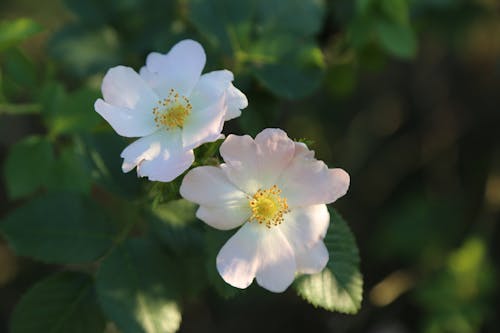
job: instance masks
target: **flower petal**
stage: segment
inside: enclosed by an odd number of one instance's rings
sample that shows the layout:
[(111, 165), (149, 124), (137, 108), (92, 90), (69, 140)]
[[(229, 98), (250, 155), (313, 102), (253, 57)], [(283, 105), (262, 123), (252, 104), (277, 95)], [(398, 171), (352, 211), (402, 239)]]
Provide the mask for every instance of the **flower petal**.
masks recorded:
[(196, 213), (196, 216), (207, 224), (214, 228), (221, 230), (228, 230), (233, 229), (241, 225), (248, 220), (251, 215), (249, 211), (247, 202), (240, 202), (238, 203), (228, 203), (225, 207), (219, 206), (214, 207), (204, 206), (200, 206)]
[(189, 97), (189, 99), (194, 109), (202, 109), (219, 101), (221, 97), (226, 91), (234, 78), (233, 74), (227, 70), (220, 70), (218, 71), (213, 71), (202, 75)]
[(269, 188), (275, 183), (282, 172), (290, 162), (294, 155), (295, 146), (293, 141), (287, 137), (286, 133), (279, 129), (265, 129), (256, 136), (255, 141), (248, 136), (241, 136), (229, 135), (220, 148), (220, 152), (226, 163), (221, 166), (225, 171), (231, 181), (241, 189), (252, 196), (258, 189)]
[(226, 111), (225, 100), (225, 96), (223, 93), (216, 102), (202, 109), (198, 109), (193, 106), (192, 112), (186, 120), (182, 132), (182, 143), (185, 149), (193, 149), (204, 143), (216, 141), (220, 136), (224, 123), (224, 118)]
[(156, 131), (157, 129), (156, 125), (152, 116), (123, 107), (111, 105), (99, 98), (94, 105), (95, 110), (108, 122), (119, 135), (127, 137), (141, 137), (149, 135)]
[(324, 162), (315, 159), (312, 152), (304, 150), (304, 147), (296, 146), (296, 152), (292, 161), (283, 172), (278, 180), (277, 184), (287, 199), (288, 204), (291, 208), (296, 207), (303, 207), (317, 204), (330, 203), (335, 201), (346, 193), (349, 186), (349, 176), (343, 169), (329, 169)]
[(101, 88), (104, 100), (108, 103), (115, 106), (127, 108), (135, 111), (136, 112), (150, 115), (154, 106), (155, 106), (159, 99), (156, 94), (139, 75), (132, 68), (123, 66), (110, 68), (104, 77)]
[(248, 101), (246, 96), (238, 89), (231, 83), (226, 90), (226, 95), (227, 111), (225, 117), (225, 121), (227, 121), (239, 117), (241, 114), (241, 110), (248, 106)]
[(166, 95), (170, 88), (174, 88), (182, 95), (189, 96), (192, 90), (198, 81), (206, 61), (206, 56), (202, 46), (198, 42), (191, 40), (183, 40), (172, 47), (172, 49), (165, 55), (154, 52), (149, 54), (146, 60), (146, 65), (148, 70), (153, 73), (158, 73), (161, 77), (161, 85), (165, 90)]
[(238, 288), (245, 288), (249, 286), (255, 276), (259, 285), (273, 292), (283, 292), (293, 281), (296, 269), (296, 265), (292, 249), (280, 231), (275, 228), (268, 229), (261, 225), (254, 223), (246, 223), (229, 239), (219, 252), (216, 262), (218, 271), (224, 280), (231, 285)]
[(297, 272), (303, 274), (315, 274), (321, 272), (326, 266), (328, 262), (329, 258), (329, 254), (327, 249), (323, 241), (319, 241), (313, 246), (305, 251), (300, 253), (296, 253)]
[(181, 197), (201, 205), (197, 212), (197, 217), (214, 228), (225, 230), (234, 228), (245, 222), (250, 217), (251, 212), (246, 195), (234, 186), (227, 178), (220, 168), (211, 166), (204, 166), (193, 169), (187, 173), (182, 182), (180, 189)]
[[(284, 236), (277, 229), (274, 237), (271, 237), (272, 232), (268, 232), (271, 230), (266, 230), (269, 235), (268, 237), (264, 237), (259, 247), (259, 267), (256, 276), (256, 280), (259, 285), (273, 292), (283, 292), (291, 285), (294, 279), (297, 268), (295, 260), (294, 252), (290, 245)], [(261, 225), (257, 227), (262, 227)]]
[(167, 182), (174, 179), (188, 169), (190, 165), (194, 162), (194, 154), (192, 150), (183, 150), (180, 140), (180, 131), (168, 131), (160, 130), (149, 136), (140, 139), (131, 144), (122, 152), (121, 156), (124, 160), (122, 167), (123, 171), (127, 172), (137, 166), (137, 172), (140, 177), (148, 177), (149, 180)]
[(284, 235), (296, 253), (302, 253), (306, 251), (319, 241), (320, 241), (325, 237), (330, 221), (330, 216), (327, 207), (323, 204), (293, 209), (288, 213), (284, 215), (284, 221), (278, 227)]
[(149, 69), (145, 66), (144, 66), (140, 69), (139, 74), (144, 81), (155, 91), (158, 96), (164, 97), (164, 95), (168, 93), (170, 88), (161, 86), (163, 83), (161, 77), (158, 73), (154, 73), (148, 70)]

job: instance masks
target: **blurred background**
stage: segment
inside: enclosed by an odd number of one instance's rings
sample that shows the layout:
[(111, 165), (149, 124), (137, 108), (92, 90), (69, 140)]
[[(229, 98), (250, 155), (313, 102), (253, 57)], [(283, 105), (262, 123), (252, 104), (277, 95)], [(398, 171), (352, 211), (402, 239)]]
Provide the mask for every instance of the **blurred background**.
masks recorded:
[[(108, 68), (121, 64), (139, 69), (150, 51), (167, 52), (178, 40), (191, 37), (203, 43), (209, 59), (205, 71), (226, 68), (235, 73), (235, 83), (247, 96), (250, 104), (241, 117), (226, 124), (224, 133), (255, 134), (265, 127), (283, 127), (292, 138), (304, 139), (330, 167), (341, 167), (351, 174), (351, 188), (346, 196), (333, 205), (349, 223), (359, 245), (364, 283), (362, 309), (353, 316), (316, 309), (290, 290), (279, 296), (256, 289), (228, 300), (209, 290), (183, 304), (183, 321), (179, 332), (286, 332), (441, 333), (498, 332), (499, 295), (500, 125), (500, 3), (496, 0), (269, 0), (265, 1), (197, 0), (88, 0), (0, 0), (0, 164), (3, 176), (0, 185), (0, 219), (43, 191), (62, 189), (125, 202), (149, 194), (152, 201), (157, 188), (137, 179), (134, 173), (121, 175), (119, 153), (127, 141), (117, 136), (93, 110), (93, 103), (100, 95), (100, 81)], [(41, 278), (64, 267), (16, 255), (0, 233), (0, 333), (8, 332), (9, 319), (22, 294)], [(107, 178), (90, 148), (97, 149), (112, 175)], [(52, 218), (57, 211), (40, 212), (40, 221)], [(106, 331), (117, 332), (111, 324)]]

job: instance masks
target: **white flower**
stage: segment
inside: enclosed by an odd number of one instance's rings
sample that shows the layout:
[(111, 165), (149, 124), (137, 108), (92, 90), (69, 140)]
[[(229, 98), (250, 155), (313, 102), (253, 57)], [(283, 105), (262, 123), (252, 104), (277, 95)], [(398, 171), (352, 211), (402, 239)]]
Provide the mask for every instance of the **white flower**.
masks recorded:
[(283, 292), (293, 281), (296, 273), (311, 274), (322, 271), (328, 260), (328, 252), (323, 242), (329, 223), (329, 214), (325, 204), (333, 202), (346, 193), (349, 185), (349, 175), (341, 169), (330, 169), (321, 161), (314, 159), (314, 152), (309, 150), (305, 144), (292, 141), (281, 129), (265, 129), (253, 140), (249, 135), (241, 136), (229, 135), (219, 149), (225, 163), (219, 167), (205, 166), (193, 169), (184, 177), (180, 190), (183, 197), (200, 205), (196, 216), (216, 229), (226, 230), (241, 227), (220, 250), (216, 261), (217, 269), (224, 280), (234, 287), (247, 288), (255, 277), (258, 284), (272, 292)]
[(118, 134), (127, 137), (141, 137), (122, 151), (121, 156), (124, 160), (122, 167), (123, 172), (128, 172), (136, 166), (138, 175), (157, 181), (171, 181), (184, 172), (194, 161), (193, 149), (204, 143), (214, 141), (220, 137), (224, 121), (237, 117), (241, 114), (241, 110), (247, 106), (247, 100), (244, 94), (232, 85), (233, 74), (226, 70), (215, 71), (201, 75), (207, 58), (201, 44), (191, 40), (183, 40), (175, 45), (167, 54), (149, 53), (145, 65), (138, 75), (132, 68), (120, 66), (109, 69), (102, 82), (103, 99), (98, 99), (95, 104), (95, 109), (113, 128)]

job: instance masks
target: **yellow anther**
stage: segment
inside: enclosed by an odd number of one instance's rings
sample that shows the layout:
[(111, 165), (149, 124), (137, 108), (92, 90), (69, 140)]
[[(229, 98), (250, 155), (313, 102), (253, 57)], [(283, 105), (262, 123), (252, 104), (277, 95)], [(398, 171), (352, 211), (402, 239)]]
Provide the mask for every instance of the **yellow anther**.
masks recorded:
[(276, 226), (280, 224), (284, 221), (283, 215), (289, 212), (286, 198), (282, 198), (280, 195), (281, 191), (275, 184), (270, 189), (264, 190), (260, 189), (255, 193), (253, 197), (249, 198), (249, 204), (252, 210), (252, 215), (249, 220), (250, 222), (255, 221), (261, 224), (265, 224), (269, 228), (272, 226)]
[(188, 99), (184, 96), (180, 96), (174, 89), (170, 89), (168, 97), (162, 100), (158, 101), (159, 107), (155, 107), (151, 110), (154, 116), (154, 120), (158, 128), (162, 127), (168, 130), (176, 128), (182, 128), (187, 118), (191, 112), (192, 107)]

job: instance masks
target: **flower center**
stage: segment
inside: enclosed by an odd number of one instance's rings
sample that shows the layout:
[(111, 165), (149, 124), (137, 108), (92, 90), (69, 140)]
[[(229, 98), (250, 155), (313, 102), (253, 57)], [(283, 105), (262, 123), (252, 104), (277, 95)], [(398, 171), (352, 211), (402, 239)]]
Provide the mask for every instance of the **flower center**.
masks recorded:
[(265, 224), (269, 229), (272, 225), (276, 226), (282, 223), (284, 219), (283, 215), (289, 212), (286, 198), (280, 197), (281, 191), (275, 184), (270, 189), (266, 190), (259, 189), (249, 201), (249, 204), (252, 210), (252, 215), (248, 221), (256, 221), (260, 224)]
[(153, 108), (154, 120), (158, 128), (162, 127), (168, 129), (182, 128), (188, 115), (191, 113), (192, 107), (188, 99), (184, 96), (180, 96), (174, 89), (170, 89), (169, 95), (165, 99), (158, 101), (159, 106)]

